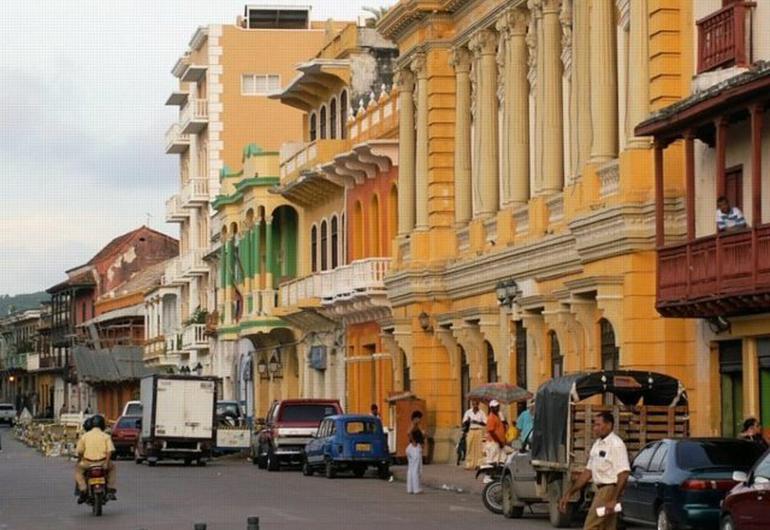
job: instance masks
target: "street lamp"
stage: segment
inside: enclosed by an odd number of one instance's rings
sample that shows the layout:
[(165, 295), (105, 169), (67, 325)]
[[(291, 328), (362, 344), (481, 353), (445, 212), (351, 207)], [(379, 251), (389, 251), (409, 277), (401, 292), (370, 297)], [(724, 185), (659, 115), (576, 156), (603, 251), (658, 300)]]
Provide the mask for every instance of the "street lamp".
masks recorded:
[(501, 306), (511, 307), (519, 294), (518, 286), (515, 280), (511, 279), (498, 282), (495, 289), (496, 297)]
[(270, 360), (268, 367), (270, 373), (275, 379), (280, 377), (280, 373), (282, 369), (282, 365), (280, 361), (279, 350), (276, 350)]
[(264, 358), (260, 358), (259, 362), (257, 364), (257, 371), (260, 377), (260, 379), (268, 379), (269, 377), (267, 374), (268, 366)]

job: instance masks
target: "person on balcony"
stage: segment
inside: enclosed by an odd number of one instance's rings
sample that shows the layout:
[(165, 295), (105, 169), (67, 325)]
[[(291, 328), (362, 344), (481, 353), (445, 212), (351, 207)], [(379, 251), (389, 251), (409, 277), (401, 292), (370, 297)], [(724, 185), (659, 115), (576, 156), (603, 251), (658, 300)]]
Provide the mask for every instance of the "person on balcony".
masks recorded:
[(724, 196), (720, 196), (717, 201), (716, 221), (718, 232), (728, 232), (736, 230), (741, 230), (747, 228), (747, 223), (743, 214), (739, 208), (735, 207), (731, 207), (729, 200)]

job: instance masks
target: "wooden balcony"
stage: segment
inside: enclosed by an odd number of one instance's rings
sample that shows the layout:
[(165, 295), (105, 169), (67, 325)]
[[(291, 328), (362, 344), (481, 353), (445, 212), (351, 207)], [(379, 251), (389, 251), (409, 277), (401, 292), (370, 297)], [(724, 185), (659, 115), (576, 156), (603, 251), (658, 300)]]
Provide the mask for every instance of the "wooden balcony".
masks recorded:
[(738, 66), (748, 66), (751, 61), (751, 35), (749, 26), (747, 25), (750, 8), (757, 4), (751, 2), (738, 1), (730, 4), (696, 22), (698, 29), (698, 74), (725, 67)]
[(657, 307), (662, 316), (695, 318), (724, 317), (770, 311), (770, 224), (758, 228), (701, 238), (660, 249), (658, 255), (658, 286)]

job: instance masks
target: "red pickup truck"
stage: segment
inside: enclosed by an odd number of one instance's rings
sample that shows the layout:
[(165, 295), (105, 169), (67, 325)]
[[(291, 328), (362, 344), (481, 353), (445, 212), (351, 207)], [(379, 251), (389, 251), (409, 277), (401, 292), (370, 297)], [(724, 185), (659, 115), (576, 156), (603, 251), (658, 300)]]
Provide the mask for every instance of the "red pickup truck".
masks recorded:
[(303, 458), (305, 445), (315, 434), (321, 422), (325, 417), (343, 413), (339, 400), (323, 399), (290, 399), (273, 402), (265, 419), (265, 427), (255, 435), (251, 445), (251, 461), (260, 468), (272, 471), (279, 471), (282, 464), (300, 464)]

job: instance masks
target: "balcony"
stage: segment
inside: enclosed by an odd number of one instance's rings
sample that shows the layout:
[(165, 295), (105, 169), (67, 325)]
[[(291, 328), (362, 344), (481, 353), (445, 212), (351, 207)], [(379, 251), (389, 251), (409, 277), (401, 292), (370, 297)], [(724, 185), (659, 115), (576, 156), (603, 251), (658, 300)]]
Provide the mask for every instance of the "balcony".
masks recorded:
[(166, 222), (170, 223), (179, 222), (183, 222), (189, 218), (190, 214), (189, 210), (182, 208), (179, 195), (175, 195), (166, 200)]
[(190, 178), (184, 185), (181, 191), (180, 198), (180, 203), (182, 208), (195, 208), (204, 205), (209, 202), (208, 185), (208, 181), (204, 178)]
[(744, 67), (749, 65), (751, 58), (751, 33), (746, 29), (750, 7), (755, 7), (756, 3), (739, 1), (730, 4), (696, 22), (698, 29), (698, 74), (721, 68), (735, 66)]
[(659, 250), (658, 265), (659, 284), (657, 302), (658, 311), (664, 316), (695, 318), (723, 317), (770, 311), (770, 224), (757, 228), (729, 234), (699, 238), (686, 243), (667, 247)]
[(207, 127), (208, 123), (208, 100), (200, 98), (190, 98), (187, 104), (182, 109), (180, 115), (180, 128), (182, 134), (197, 134)]
[(319, 166), (333, 160), (335, 156), (349, 150), (350, 146), (350, 141), (341, 139), (332, 140), (325, 139), (314, 141), (300, 146), (285, 153), (282, 153), (281, 160), (280, 175), (282, 184), (293, 182), (304, 172), (315, 166)]
[(186, 281), (182, 275), (181, 258), (177, 257), (169, 261), (161, 278), (161, 284), (165, 286), (177, 286), (186, 285)]
[(159, 336), (145, 343), (143, 360), (147, 365), (157, 367), (170, 366), (175, 367), (179, 365), (181, 358), (181, 353), (177, 347), (177, 337), (175, 335), (168, 337)]
[(209, 345), (206, 335), (206, 324), (191, 324), (184, 329), (182, 336), (182, 344), (183, 350), (197, 350), (208, 349)]
[(342, 302), (347, 302), (361, 298), (383, 295), (385, 291), (384, 278), (390, 268), (391, 258), (369, 258), (357, 261), (330, 271), (322, 272), (286, 283), (280, 286), (280, 300), (282, 306), (287, 307), (298, 306), (304, 301), (318, 300), (322, 306), (329, 306)]
[(202, 276), (208, 273), (208, 266), (203, 259), (206, 250), (200, 249), (188, 251), (180, 257), (181, 266), (181, 273), (183, 277), (191, 277)]
[(185, 152), (189, 148), (190, 142), (189, 134), (182, 134), (180, 124), (175, 123), (170, 126), (165, 135), (166, 149), (166, 154), (180, 154)]

